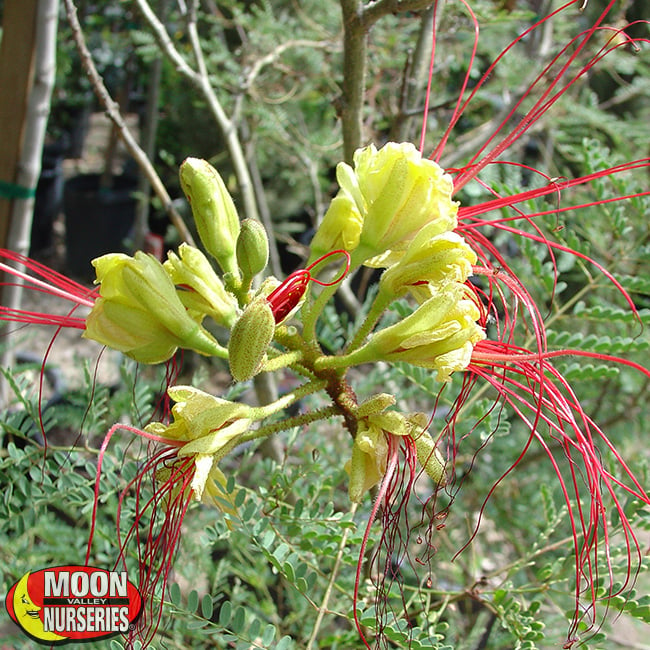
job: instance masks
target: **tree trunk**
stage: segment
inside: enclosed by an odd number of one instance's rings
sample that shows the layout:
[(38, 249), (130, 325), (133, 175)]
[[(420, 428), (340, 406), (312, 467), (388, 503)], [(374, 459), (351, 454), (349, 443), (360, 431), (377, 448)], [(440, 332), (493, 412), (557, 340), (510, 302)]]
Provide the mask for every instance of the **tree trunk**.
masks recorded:
[[(23, 66), (20, 78), (16, 78), (13, 85), (3, 86), (4, 102), (13, 102), (15, 111), (23, 112), (15, 117), (20, 123), (20, 139), (12, 175), (8, 176), (15, 187), (30, 189), (21, 196), (16, 196), (4, 214), (6, 219), (2, 233), (2, 246), (26, 255), (29, 251), (34, 202), (34, 191), (40, 174), (43, 146), (55, 76), (56, 40), (58, 17), (58, 0), (9, 0), (5, 4), (5, 16), (2, 47), (2, 58), (7, 57), (14, 62), (17, 55), (13, 50), (10, 40), (16, 26), (15, 21), (24, 25), (30, 23), (27, 13), (32, 11), (31, 18), (33, 25), (32, 38), (21, 43), (17, 50), (31, 52), (30, 66)], [(3, 286), (2, 299), (4, 305), (14, 308), (20, 308), (21, 285)], [(0, 364), (4, 368), (11, 366), (12, 349), (6, 337), (7, 347)], [(25, 90), (24, 108), (15, 105), (16, 98)], [(7, 15), (12, 5), (17, 5), (13, 14)], [(4, 400), (3, 387), (0, 387), (0, 402)]]

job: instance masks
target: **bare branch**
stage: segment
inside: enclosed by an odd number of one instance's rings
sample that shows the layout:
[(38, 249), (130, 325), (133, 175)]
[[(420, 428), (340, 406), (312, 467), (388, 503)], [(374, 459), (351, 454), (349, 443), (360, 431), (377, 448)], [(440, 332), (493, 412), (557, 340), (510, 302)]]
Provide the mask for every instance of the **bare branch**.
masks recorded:
[(251, 86), (264, 67), (273, 63), (288, 49), (301, 47), (317, 49), (326, 49), (332, 51), (336, 50), (338, 46), (330, 41), (318, 41), (303, 39), (297, 39), (288, 41), (279, 45), (271, 52), (257, 60), (250, 68), (245, 80), (245, 87), (247, 88)]
[(179, 213), (175, 210), (171, 198), (146, 154), (140, 147), (125, 122), (120, 112), (118, 104), (113, 100), (95, 66), (87, 46), (78, 20), (76, 7), (73, 0), (63, 0), (76, 45), (81, 57), (82, 63), (95, 93), (105, 109), (108, 116), (116, 126), (120, 135), (128, 150), (147, 177), (154, 192), (161, 201), (166, 212), (182, 239), (191, 244), (193, 240), (192, 236)]
[(427, 9), (433, 5), (432, 0), (377, 0), (367, 5), (363, 10), (363, 21), (369, 27), (382, 17), (386, 15), (409, 11), (416, 12)]
[[(418, 114), (422, 117), (422, 108), (414, 112), (413, 107), (416, 103), (427, 75), (432, 43), (434, 14), (433, 4), (423, 13), (417, 41), (404, 76), (402, 93), (400, 99), (400, 110), (391, 130), (390, 139), (397, 142), (409, 140), (413, 116)], [(437, 16), (439, 17), (442, 12), (438, 11)]]
[(344, 73), (340, 114), (341, 119), (344, 145), (344, 159), (348, 164), (352, 162), (354, 151), (362, 145), (364, 139), (362, 117), (365, 93), (367, 58), (367, 32), (369, 28), (363, 22), (363, 8), (360, 0), (341, 0), (344, 33), (343, 40), (343, 69)]
[(340, 0), (343, 18), (344, 38), (344, 59), (343, 64), (344, 76), (340, 112), (344, 143), (344, 161), (351, 163), (354, 151), (364, 144), (363, 125), (362, 121), (365, 93), (367, 62), (367, 40), (370, 29), (383, 15), (408, 11), (422, 11), (432, 6), (432, 0), (378, 0), (364, 7), (361, 0)]
[[(164, 53), (175, 65), (178, 71), (185, 76), (196, 86), (203, 96), (215, 120), (223, 135), (233, 166), (243, 204), (243, 211), (246, 217), (260, 220), (259, 212), (254, 190), (246, 160), (235, 122), (228, 117), (210, 81), (195, 27), (190, 30), (190, 37), (194, 53), (197, 58), (199, 68), (203, 73), (194, 71), (175, 48), (164, 26), (152, 10), (147, 0), (135, 0), (138, 7), (152, 30), (157, 41)], [(189, 24), (193, 23), (190, 18)]]

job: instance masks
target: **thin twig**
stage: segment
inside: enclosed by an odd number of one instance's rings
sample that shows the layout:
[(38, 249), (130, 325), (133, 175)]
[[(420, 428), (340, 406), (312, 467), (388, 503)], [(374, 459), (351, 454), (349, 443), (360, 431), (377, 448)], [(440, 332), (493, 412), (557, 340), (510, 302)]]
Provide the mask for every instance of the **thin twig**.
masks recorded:
[(407, 12), (417, 12), (428, 9), (432, 4), (434, 0), (376, 0), (365, 7), (363, 11), (363, 22), (369, 27), (382, 17), (386, 15)]
[[(347, 544), (347, 539), (351, 528), (345, 528), (343, 532), (336, 557), (324, 595), (321, 604), (318, 609), (318, 615), (305, 650), (310, 650), (316, 640), (323, 619), (327, 611), (328, 604), (335, 582), (337, 578), (342, 561), (344, 552)], [(358, 503), (353, 503), (350, 511), (353, 518), (358, 507)]]
[(120, 112), (119, 107), (106, 88), (89, 51), (78, 19), (76, 6), (72, 0), (63, 0), (75, 43), (80, 54), (82, 64), (93, 89), (99, 100), (104, 107), (107, 115), (115, 125), (129, 152), (143, 171), (150, 183), (154, 192), (162, 203), (165, 211), (176, 228), (182, 240), (190, 244), (194, 244), (192, 236), (179, 213), (175, 210), (170, 196), (148, 157), (138, 144), (135, 138), (127, 126)]
[[(243, 205), (243, 211), (246, 217), (260, 220), (259, 212), (255, 194), (242, 144), (238, 134), (237, 127), (233, 120), (228, 117), (211, 83), (207, 70), (202, 49), (194, 26), (189, 32), (194, 55), (197, 59), (199, 73), (191, 67), (176, 49), (167, 32), (165, 27), (155, 14), (146, 0), (135, 0), (138, 7), (153, 33), (162, 51), (172, 62), (176, 67), (177, 71), (183, 75), (195, 85), (203, 96), (224, 138), (232, 163)], [(190, 19), (189, 25), (193, 24)]]

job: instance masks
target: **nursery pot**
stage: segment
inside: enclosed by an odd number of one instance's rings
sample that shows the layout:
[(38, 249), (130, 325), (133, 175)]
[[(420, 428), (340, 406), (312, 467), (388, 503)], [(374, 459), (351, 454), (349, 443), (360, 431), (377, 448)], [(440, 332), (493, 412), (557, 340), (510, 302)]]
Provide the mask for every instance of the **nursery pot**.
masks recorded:
[(63, 151), (59, 145), (45, 145), (44, 150), (40, 175), (37, 186), (34, 207), (30, 244), (30, 256), (36, 256), (48, 251), (53, 245), (53, 224), (60, 211), (63, 193), (64, 180), (62, 163), (63, 159)]
[(74, 177), (67, 181), (64, 188), (63, 206), (65, 218), (66, 232), (65, 236), (67, 271), (71, 274), (88, 279), (94, 278), (94, 271), (90, 260), (110, 252), (126, 251), (125, 240), (129, 237), (135, 219), (136, 201), (134, 194), (137, 187), (137, 180), (130, 176), (118, 176), (113, 178), (113, 185), (110, 189), (100, 188), (100, 174), (89, 174)]

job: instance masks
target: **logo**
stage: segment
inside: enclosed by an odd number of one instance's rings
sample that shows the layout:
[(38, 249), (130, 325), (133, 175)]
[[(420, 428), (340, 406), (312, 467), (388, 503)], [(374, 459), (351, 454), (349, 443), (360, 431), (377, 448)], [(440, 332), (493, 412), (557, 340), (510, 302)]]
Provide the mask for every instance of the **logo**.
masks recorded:
[(137, 588), (128, 580), (126, 571), (111, 571), (85, 566), (70, 565), (43, 569), (25, 574), (9, 591), (5, 602), (10, 617), (35, 641), (48, 645), (65, 643), (71, 641), (83, 642), (121, 633), (127, 633), (141, 612), (142, 600)]

